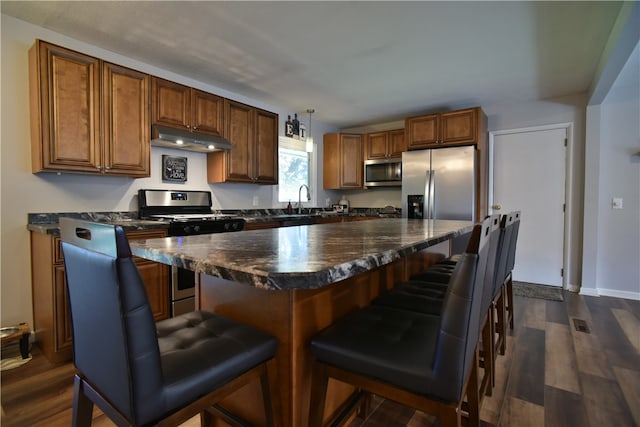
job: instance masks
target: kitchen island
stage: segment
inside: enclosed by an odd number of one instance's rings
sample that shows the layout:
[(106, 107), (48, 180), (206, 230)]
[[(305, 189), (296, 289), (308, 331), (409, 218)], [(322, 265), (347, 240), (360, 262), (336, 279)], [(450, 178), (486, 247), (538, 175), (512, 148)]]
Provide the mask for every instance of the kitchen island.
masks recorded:
[[(369, 303), (375, 297), (449, 252), (449, 240), (471, 231), (473, 223), (464, 221), (430, 221), (399, 219), (379, 219), (367, 221), (304, 226), (137, 241), (131, 242), (132, 252), (139, 257), (196, 271), (201, 276), (196, 291), (196, 307), (214, 311), (258, 327), (278, 338), (279, 346), (274, 370), (270, 372), (271, 388), (279, 426), (306, 426), (309, 409), (311, 359), (308, 344), (312, 336), (346, 314)], [(261, 425), (263, 418), (260, 402), (260, 390), (258, 384), (251, 384), (225, 401), (224, 407), (243, 413), (249, 421)], [(330, 383), (326, 414), (327, 418), (346, 400), (353, 390), (344, 384)]]

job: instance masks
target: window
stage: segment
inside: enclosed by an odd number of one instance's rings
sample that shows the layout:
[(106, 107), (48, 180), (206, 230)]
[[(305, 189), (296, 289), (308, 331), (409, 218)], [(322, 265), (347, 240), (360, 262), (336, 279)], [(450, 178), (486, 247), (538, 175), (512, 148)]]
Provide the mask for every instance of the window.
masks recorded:
[(311, 153), (306, 152), (305, 142), (285, 137), (279, 137), (279, 179), (277, 200), (281, 203), (287, 203), (291, 201), (292, 205), (298, 201), (299, 195), (299, 189), (301, 185), (305, 184), (310, 187), (311, 169)]

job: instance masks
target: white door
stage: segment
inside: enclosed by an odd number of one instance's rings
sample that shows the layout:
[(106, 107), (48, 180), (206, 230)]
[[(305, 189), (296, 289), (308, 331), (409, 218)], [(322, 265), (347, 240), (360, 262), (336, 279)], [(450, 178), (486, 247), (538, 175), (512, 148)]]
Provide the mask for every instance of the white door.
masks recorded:
[(504, 214), (516, 209), (522, 211), (512, 280), (532, 283), (556, 286), (562, 286), (564, 230), (565, 177), (567, 128), (549, 129), (495, 134), (493, 141), (493, 198), (490, 202), (493, 212)]

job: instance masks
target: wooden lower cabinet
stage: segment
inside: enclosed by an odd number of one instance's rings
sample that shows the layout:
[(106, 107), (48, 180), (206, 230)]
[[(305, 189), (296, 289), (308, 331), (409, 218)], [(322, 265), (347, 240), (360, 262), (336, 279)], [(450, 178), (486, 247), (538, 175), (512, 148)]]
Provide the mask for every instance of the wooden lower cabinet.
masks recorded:
[[(302, 225), (307, 225), (320, 224), (335, 223), (366, 220), (374, 219), (377, 217), (357, 216), (331, 216), (327, 217), (310, 217), (314, 224), (299, 224)], [(261, 222), (246, 222), (245, 225), (244, 230), (252, 230), (276, 228), (287, 226), (285, 221), (265, 221)]]
[(263, 222), (246, 222), (245, 225), (244, 230), (255, 230), (262, 229), (279, 228), (280, 226), (280, 221), (265, 221)]
[[(72, 356), (72, 331), (71, 316), (68, 304), (67, 290), (63, 256), (60, 237), (36, 232), (31, 232), (32, 296), (35, 340), (48, 360), (54, 363), (69, 361)], [(138, 258), (134, 258), (145, 286), (154, 317), (156, 321), (168, 318), (170, 314), (169, 299), (169, 266)], [(151, 238), (166, 237), (166, 230), (137, 230), (126, 233), (130, 241)]]
[[(142, 258), (134, 257), (134, 259), (146, 288), (147, 295), (155, 321), (159, 321), (170, 317), (169, 284), (169, 266), (151, 261)], [(161, 230), (142, 230), (130, 231), (126, 233), (129, 241), (167, 237), (167, 231), (163, 229)]]

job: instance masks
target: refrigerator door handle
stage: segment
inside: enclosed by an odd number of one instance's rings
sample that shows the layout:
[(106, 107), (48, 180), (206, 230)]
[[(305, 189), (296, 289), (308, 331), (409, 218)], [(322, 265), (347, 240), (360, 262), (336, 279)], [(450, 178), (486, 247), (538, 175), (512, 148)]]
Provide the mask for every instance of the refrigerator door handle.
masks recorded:
[(430, 210), (428, 219), (436, 220), (436, 201), (437, 199), (435, 193), (436, 188), (435, 183), (436, 176), (435, 175), (435, 171), (432, 170), (430, 173), (429, 182), (429, 193), (430, 203), (429, 201)]
[(426, 173), (425, 188), (425, 193), (423, 213), (423, 219), (430, 219), (431, 205), (431, 184), (430, 186), (431, 178), (431, 171), (427, 169)]

